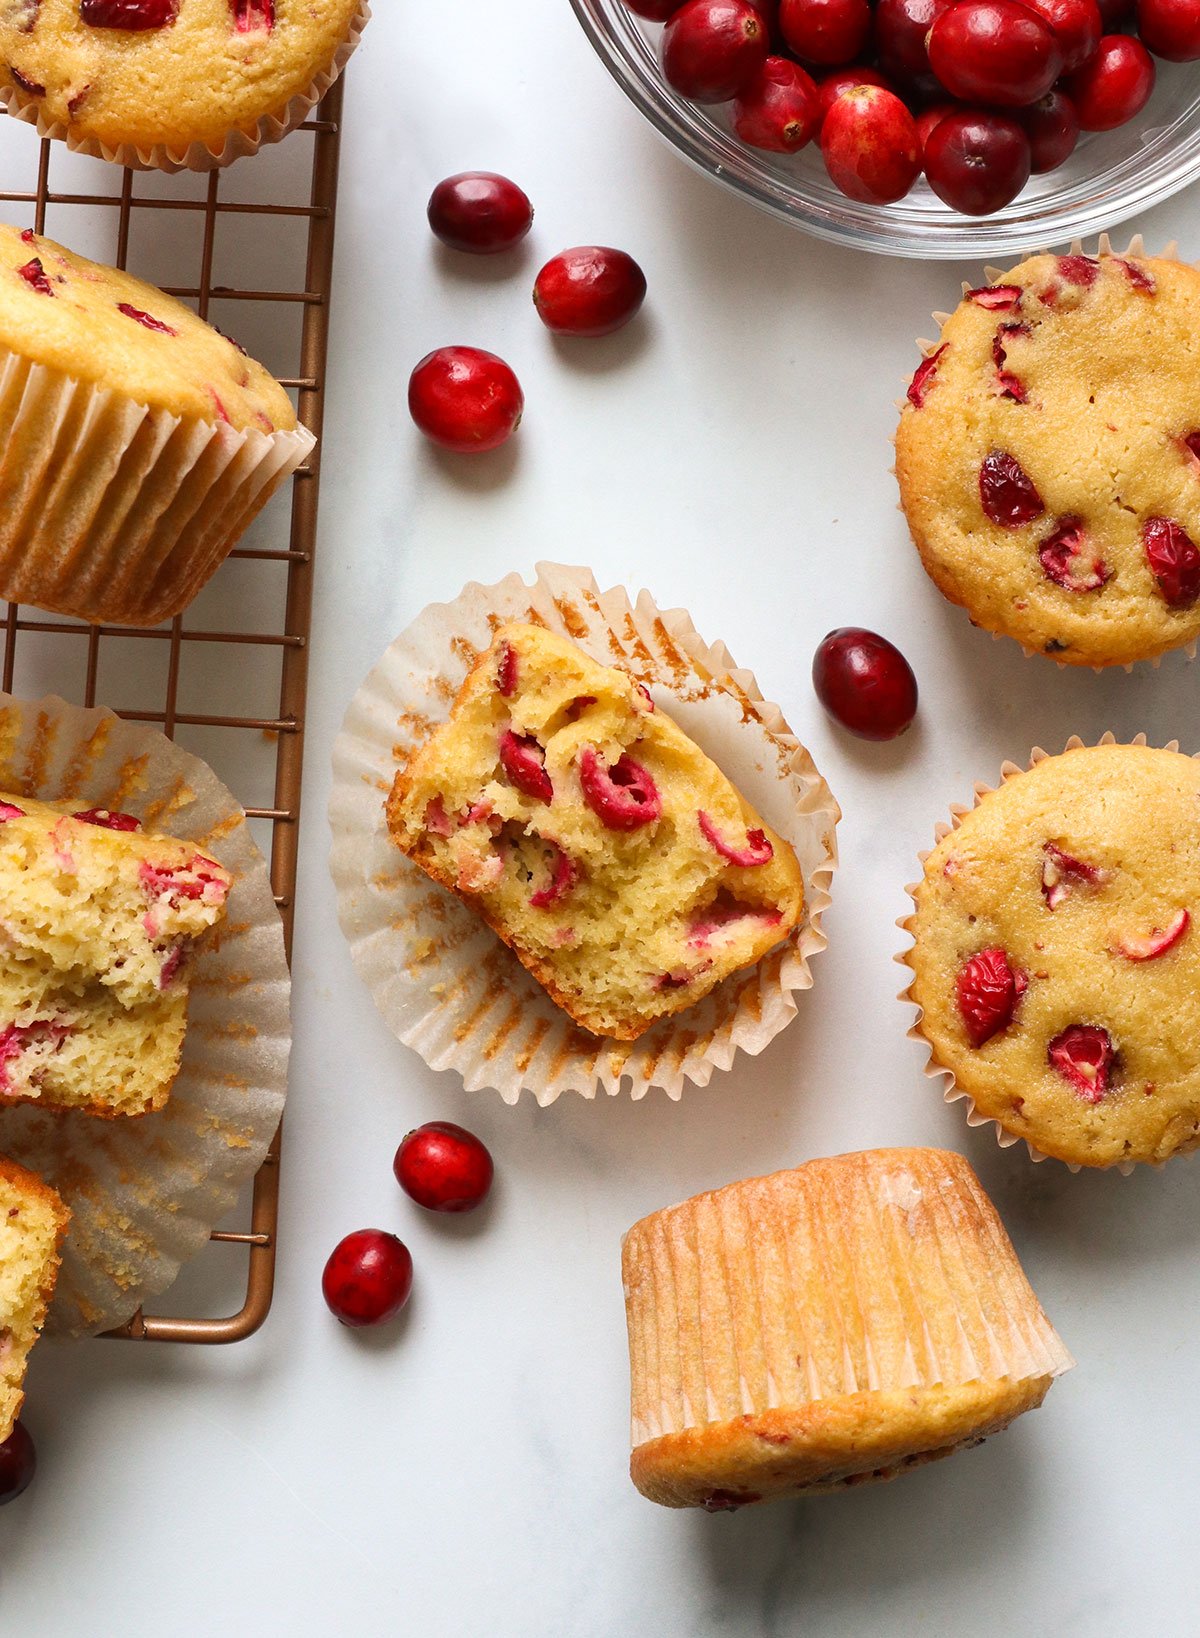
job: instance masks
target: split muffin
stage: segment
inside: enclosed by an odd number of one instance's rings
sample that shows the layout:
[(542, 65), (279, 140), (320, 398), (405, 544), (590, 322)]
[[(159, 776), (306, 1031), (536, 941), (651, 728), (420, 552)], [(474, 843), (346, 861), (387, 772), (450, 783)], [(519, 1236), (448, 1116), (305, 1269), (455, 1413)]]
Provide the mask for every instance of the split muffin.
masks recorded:
[(1200, 271), (1172, 259), (1107, 255), (1033, 256), (992, 284), (969, 291), (943, 327), (939, 346), (920, 364), (909, 387), (896, 439), (896, 469), (903, 509), (925, 569), (945, 596), (968, 611), (974, 623), (1066, 664), (1099, 667), (1153, 658), (1200, 636), (1200, 352), (1194, 334), (1200, 305)]
[(39, 1337), (60, 1264), (59, 1251), (69, 1223), (70, 1213), (56, 1191), (32, 1173), (0, 1154), (0, 1444), (8, 1438), (17, 1419), (24, 1398), (23, 1385), (30, 1351)]

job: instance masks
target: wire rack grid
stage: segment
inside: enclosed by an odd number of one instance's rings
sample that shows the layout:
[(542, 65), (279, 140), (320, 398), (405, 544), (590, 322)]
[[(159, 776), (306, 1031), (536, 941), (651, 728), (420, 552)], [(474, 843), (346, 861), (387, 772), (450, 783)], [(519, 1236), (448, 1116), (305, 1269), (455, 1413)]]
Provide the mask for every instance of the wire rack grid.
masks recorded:
[[(269, 862), (290, 961), (296, 876), (320, 456), (320, 443), (272, 500), (194, 605), (173, 621), (151, 629), (90, 625), (10, 604), (1, 620), (4, 691), (56, 692), (88, 706), (107, 704), (128, 720), (149, 723), (201, 753), (240, 796)], [(215, 323), (218, 314), (293, 394), (300, 419), (320, 438), (323, 413), (343, 86), (339, 79), (310, 119), (285, 141), (286, 164), (270, 164), (270, 149), (227, 170), (173, 177), (132, 171), (84, 158), (5, 119), (0, 178), (7, 184), (16, 166), (36, 167), (28, 187), (0, 189), (5, 214), (91, 255), (151, 278), (146, 261), (183, 269), (182, 282), (153, 281)], [(221, 1318), (135, 1314), (112, 1338), (201, 1343), (237, 1342), (257, 1329), (268, 1314), (274, 1289), (281, 1140), (278, 1132), (253, 1184), (248, 1227), (213, 1230), (210, 1241), (247, 1248), (245, 1295), (239, 1312)], [(72, 216), (101, 243), (85, 247), (64, 218)], [(253, 195), (267, 189), (269, 199), (228, 197), (244, 190), (248, 172)], [(237, 272), (265, 266), (272, 276), (244, 279)], [(50, 172), (68, 171), (68, 186), (53, 187)], [(247, 696), (256, 691), (260, 708), (245, 710)]]

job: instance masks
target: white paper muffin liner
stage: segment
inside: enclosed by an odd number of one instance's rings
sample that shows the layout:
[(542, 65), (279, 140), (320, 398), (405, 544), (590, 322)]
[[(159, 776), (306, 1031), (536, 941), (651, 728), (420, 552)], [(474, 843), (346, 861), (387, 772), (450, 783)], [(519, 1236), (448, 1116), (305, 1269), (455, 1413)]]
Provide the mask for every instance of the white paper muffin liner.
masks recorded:
[(277, 1129), (284, 1107), (290, 1046), (289, 981), (280, 920), (266, 868), (238, 803), (205, 764), (149, 728), (124, 722), (105, 710), (85, 710), (53, 697), (27, 702), (0, 693), (0, 789), (47, 800), (76, 799), (83, 805), (135, 812), (153, 830), (191, 839), (234, 875), (225, 920), (196, 950), (191, 966), (189, 1020), (180, 1070), (165, 1109), (142, 1117), (110, 1120), (30, 1105), (0, 1107), (0, 1150), (44, 1177), (61, 1193), (73, 1212), (47, 1331), (65, 1338), (92, 1334), (124, 1323), (141, 1304), (165, 1290), (254, 1176)]
[(257, 512), (314, 447), (315, 436), (305, 427), (266, 433), (154, 410), (124, 395), (0, 349), (0, 596), (98, 622), (151, 626), (180, 612), (218, 567)]
[(157, 144), (143, 149), (129, 142), (111, 146), (94, 137), (85, 136), (69, 124), (47, 118), (42, 98), (26, 95), (14, 86), (0, 86), (0, 98), (10, 115), (36, 128), (39, 137), (65, 141), (69, 149), (137, 170), (155, 169), (172, 174), (185, 170), (204, 172), (223, 168), (237, 159), (251, 155), (264, 145), (278, 142), (307, 119), (315, 107), (338, 78), (358, 44), (371, 14), (367, 0), (362, 0), (347, 35), (330, 64), (301, 92), (294, 95), (280, 112), (259, 118), (252, 133), (235, 128), (224, 136), (218, 147), (200, 141), (180, 146)]
[[(390, 1028), (434, 1069), (455, 1068), (468, 1090), (493, 1087), (510, 1104), (528, 1087), (543, 1106), (567, 1091), (617, 1094), (626, 1080), (635, 1100), (655, 1086), (677, 1100), (688, 1082), (702, 1086), (740, 1050), (756, 1055), (796, 1015), (796, 994), (812, 985), (809, 958), (827, 944), (820, 925), (836, 863), (837, 803), (777, 707), (763, 700), (751, 672), (737, 669), (723, 644), (705, 644), (683, 610), (660, 611), (645, 591), (633, 603), (622, 587), (602, 593), (589, 570), (542, 563), (531, 587), (516, 572), (495, 586), (468, 585), (454, 602), (428, 607), (393, 644), (353, 698), (335, 746), (330, 814), (333, 839), (331, 863), (340, 920), (356, 966)], [(532, 620), (568, 638), (601, 663), (622, 665), (648, 685), (657, 702), (710, 755), (769, 823), (793, 845), (803, 871), (806, 901), (802, 923), (755, 967), (733, 974), (694, 1007), (658, 1022), (633, 1044), (601, 1039), (577, 1028), (475, 913), (401, 854), (388, 835), (383, 807), (399, 762), (444, 719), (466, 675), (500, 623)]]

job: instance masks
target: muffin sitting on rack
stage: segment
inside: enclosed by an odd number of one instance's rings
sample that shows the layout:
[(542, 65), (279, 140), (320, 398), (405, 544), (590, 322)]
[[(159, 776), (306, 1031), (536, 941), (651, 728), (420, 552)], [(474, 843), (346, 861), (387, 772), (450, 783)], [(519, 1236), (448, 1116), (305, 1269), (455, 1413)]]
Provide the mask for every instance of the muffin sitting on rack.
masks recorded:
[(71, 1215), (56, 1191), (33, 1174), (0, 1154), (0, 1445), (8, 1438), (17, 1419), (24, 1396), (23, 1385), (28, 1356), (39, 1336), (60, 1264), (59, 1251)]

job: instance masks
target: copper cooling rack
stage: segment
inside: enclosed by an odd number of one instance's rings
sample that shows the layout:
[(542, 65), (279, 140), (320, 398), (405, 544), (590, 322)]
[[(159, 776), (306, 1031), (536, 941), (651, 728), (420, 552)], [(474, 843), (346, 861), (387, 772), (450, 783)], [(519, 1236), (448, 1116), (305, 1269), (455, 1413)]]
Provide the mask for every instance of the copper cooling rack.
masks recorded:
[[(265, 847), (290, 959), (293, 921), (319, 475), (320, 445), (275, 497), (193, 607), (172, 622), (150, 629), (87, 625), (9, 603), (3, 625), (3, 689), (32, 694), (53, 691), (89, 706), (104, 704), (130, 720), (148, 723), (200, 752), (239, 795)], [(343, 85), (339, 80), (308, 122), (275, 148), (206, 175), (133, 172), (81, 157), (6, 120), (0, 176), (4, 216), (100, 259), (147, 276), (243, 342), (293, 392), (300, 419), (319, 437), (322, 424)], [(275, 1268), (280, 1158), (279, 1132), (253, 1183), (249, 1228), (213, 1231), (211, 1242), (247, 1248), (244, 1304), (232, 1317), (155, 1317), (139, 1311), (112, 1337), (211, 1344), (241, 1340), (259, 1327), (271, 1307)], [(168, 283), (156, 273), (169, 249), (187, 276)], [(253, 681), (269, 704), (257, 714), (241, 710)], [(229, 710), (189, 709), (192, 683), (200, 706), (214, 694)], [(27, 152), (29, 186), (7, 186)], [(264, 262), (274, 265), (271, 280), (236, 275), (261, 272)], [(244, 623), (233, 630), (219, 625), (235, 611)]]

